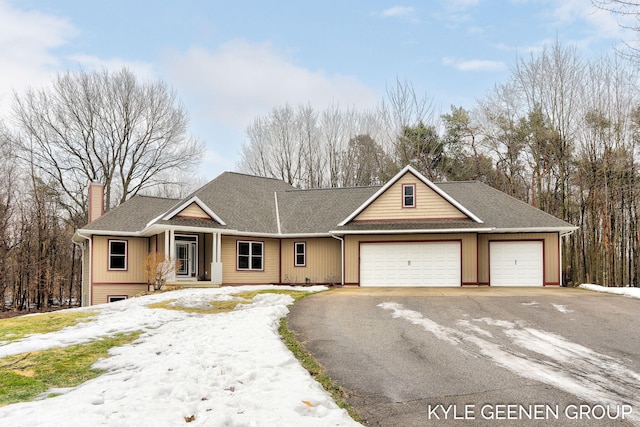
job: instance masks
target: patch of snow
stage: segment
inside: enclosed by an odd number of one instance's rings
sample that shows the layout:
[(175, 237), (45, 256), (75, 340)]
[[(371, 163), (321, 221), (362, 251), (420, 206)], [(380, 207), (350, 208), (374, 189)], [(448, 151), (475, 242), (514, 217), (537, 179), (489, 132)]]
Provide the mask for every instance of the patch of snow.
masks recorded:
[(522, 305), (527, 306), (539, 306), (539, 303), (535, 301), (531, 301), (533, 302), (522, 303)]
[(552, 302), (552, 306), (558, 311), (562, 313), (570, 313), (574, 311), (569, 309), (568, 310), (567, 306), (559, 304), (553, 304)]
[[(598, 353), (586, 347), (570, 341), (559, 335), (526, 326), (521, 322), (513, 322), (489, 318), (475, 319), (475, 325), (463, 319), (456, 322), (467, 331), (441, 325), (424, 317), (421, 312), (405, 309), (400, 303), (386, 302), (377, 306), (391, 312), (392, 317), (404, 319), (414, 324), (422, 326), (440, 340), (450, 343), (455, 343), (457, 348), (473, 355), (478, 354), (521, 377), (542, 382), (575, 395), (579, 398), (598, 404), (616, 405), (624, 402), (640, 408), (640, 375), (617, 360), (607, 355)], [(499, 329), (493, 333), (480, 327), (479, 322)], [(631, 417), (636, 423), (640, 422), (640, 416), (634, 413)], [(494, 340), (498, 334), (508, 342)], [(539, 355), (534, 357), (531, 353)]]
[(640, 298), (640, 288), (634, 287), (606, 287), (598, 285), (592, 284), (580, 284), (580, 288), (594, 291), (622, 295), (634, 298)]
[[(108, 372), (75, 388), (50, 390), (44, 394), (62, 394), (53, 398), (9, 405), (0, 408), (0, 425), (23, 426), (63, 425), (68, 426), (107, 425), (136, 425), (141, 426), (182, 425), (193, 416), (190, 426), (223, 426), (234, 425), (257, 426), (346, 426), (357, 425), (344, 410), (339, 408), (327, 393), (298, 362), (282, 342), (277, 331), (280, 317), (285, 316), (293, 299), (287, 294), (261, 294), (256, 296), (251, 304), (242, 304), (234, 311), (215, 314), (188, 313), (184, 311), (148, 308), (149, 304), (171, 300), (185, 307), (204, 307), (209, 301), (233, 299), (233, 293), (261, 289), (292, 289), (285, 286), (249, 286), (240, 288), (188, 289), (126, 300), (80, 310), (94, 310), (98, 313), (94, 318), (58, 332), (30, 336), (14, 343), (0, 346), (0, 357), (20, 353), (87, 342), (97, 337), (142, 330), (143, 334), (131, 344), (110, 349), (110, 358), (99, 360), (94, 367)], [(303, 290), (318, 291), (326, 288), (315, 286)]]

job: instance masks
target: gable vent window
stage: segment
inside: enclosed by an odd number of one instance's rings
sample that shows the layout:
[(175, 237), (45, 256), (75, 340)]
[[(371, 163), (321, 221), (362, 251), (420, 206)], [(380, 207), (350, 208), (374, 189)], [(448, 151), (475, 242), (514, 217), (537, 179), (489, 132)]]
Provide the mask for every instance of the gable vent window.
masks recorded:
[(302, 267), (306, 266), (306, 246), (305, 242), (296, 242), (295, 245), (295, 266), (298, 267)]
[(263, 270), (263, 242), (254, 242), (238, 241), (237, 246), (237, 262), (238, 270)]
[(403, 205), (401, 205), (405, 208), (412, 208), (416, 206), (415, 195), (415, 184), (409, 184), (407, 185), (403, 185)]
[(108, 270), (127, 270), (127, 241), (123, 240), (109, 240), (109, 265)]

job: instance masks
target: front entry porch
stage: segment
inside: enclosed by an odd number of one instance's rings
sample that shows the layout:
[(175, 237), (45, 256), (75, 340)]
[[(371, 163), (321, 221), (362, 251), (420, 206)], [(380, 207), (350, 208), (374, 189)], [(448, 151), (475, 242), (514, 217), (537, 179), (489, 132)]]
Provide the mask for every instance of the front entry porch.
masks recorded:
[(221, 234), (217, 231), (205, 232), (180, 229), (170, 229), (164, 232), (164, 239), (159, 235), (158, 240), (163, 242), (165, 258), (178, 261), (178, 268), (172, 277), (167, 278), (166, 285), (178, 287), (219, 287), (222, 283), (221, 240)]

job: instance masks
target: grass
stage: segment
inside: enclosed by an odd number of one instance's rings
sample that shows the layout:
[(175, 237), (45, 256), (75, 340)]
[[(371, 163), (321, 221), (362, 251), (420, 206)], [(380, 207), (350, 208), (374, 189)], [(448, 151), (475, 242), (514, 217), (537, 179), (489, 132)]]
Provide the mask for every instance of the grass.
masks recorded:
[(29, 316), (24, 316), (5, 319), (0, 320), (0, 342), (6, 342), (15, 341), (31, 334), (43, 334), (58, 331), (68, 326), (72, 326), (95, 315), (95, 312), (61, 311), (62, 312), (46, 313)]
[[(312, 356), (296, 338), (294, 334), (288, 329), (286, 317), (280, 319), (278, 331), (284, 343), (301, 364), (311, 375), (328, 392), (339, 407), (345, 409), (351, 417), (357, 422), (362, 423), (362, 419), (358, 415), (355, 410), (347, 403), (346, 399), (348, 396), (346, 390), (342, 387), (334, 383), (332, 379), (325, 374), (322, 367)], [(294, 292), (297, 294), (292, 296), (296, 301), (312, 294), (311, 292), (297, 291), (283, 291), (286, 292)]]
[(105, 371), (90, 368), (98, 359), (108, 357), (108, 352), (110, 348), (130, 343), (139, 336), (141, 332), (137, 332), (102, 338), (88, 343), (59, 348), (55, 348), (37, 352), (25, 353), (8, 357), (0, 358), (0, 406), (18, 402), (31, 401), (39, 395), (52, 388), (74, 387), (98, 376)]
[(291, 351), (301, 364), (324, 389), (328, 392), (339, 407), (345, 409), (356, 422), (362, 423), (362, 421), (354, 409), (346, 402), (347, 393), (344, 388), (334, 383), (332, 379), (324, 373), (322, 366), (318, 363), (296, 338), (294, 334), (288, 330), (287, 326), (286, 317), (280, 318), (280, 323), (278, 331), (288, 349)]

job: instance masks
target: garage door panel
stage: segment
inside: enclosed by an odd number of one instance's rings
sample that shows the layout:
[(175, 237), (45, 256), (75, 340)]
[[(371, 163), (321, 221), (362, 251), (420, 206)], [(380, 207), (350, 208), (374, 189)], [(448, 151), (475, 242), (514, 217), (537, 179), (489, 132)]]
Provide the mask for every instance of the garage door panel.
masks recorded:
[(490, 243), (490, 286), (543, 286), (543, 274), (544, 270), (543, 245), (541, 241), (494, 241)]
[(461, 286), (461, 265), (460, 244), (459, 240), (451, 242), (401, 242), (379, 243), (362, 243), (360, 249), (360, 286)]

